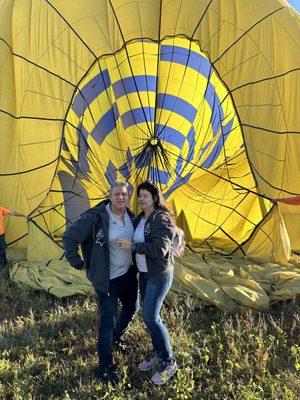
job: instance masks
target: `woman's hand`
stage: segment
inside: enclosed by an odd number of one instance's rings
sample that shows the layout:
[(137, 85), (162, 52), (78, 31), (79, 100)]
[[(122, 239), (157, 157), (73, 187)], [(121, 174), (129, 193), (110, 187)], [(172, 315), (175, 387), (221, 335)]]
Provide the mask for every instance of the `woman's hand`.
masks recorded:
[(116, 244), (117, 242), (117, 247), (128, 250), (131, 250), (132, 242), (129, 240), (125, 238), (119, 238), (118, 240), (117, 238)]

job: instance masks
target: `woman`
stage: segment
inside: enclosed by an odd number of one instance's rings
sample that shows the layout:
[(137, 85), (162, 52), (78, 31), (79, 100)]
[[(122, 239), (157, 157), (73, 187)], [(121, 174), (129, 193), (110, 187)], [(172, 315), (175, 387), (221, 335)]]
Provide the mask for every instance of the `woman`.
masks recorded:
[(173, 257), (171, 253), (171, 249), (175, 234), (176, 228), (171, 215), (166, 206), (161, 193), (156, 185), (147, 181), (138, 186), (137, 193), (140, 200), (142, 211), (137, 218), (134, 224), (135, 230), (133, 238), (133, 243), (123, 238), (119, 239), (118, 244), (121, 248), (132, 250), (136, 253), (136, 260), (139, 271), (139, 283), (143, 309), (143, 318), (151, 336), (153, 347), (153, 354), (139, 365), (139, 370), (146, 371), (156, 367), (156, 371), (151, 379), (154, 384), (161, 385), (167, 382), (176, 372), (178, 368), (171, 349), (168, 332), (161, 319), (160, 312), (165, 297), (171, 286), (173, 278)]

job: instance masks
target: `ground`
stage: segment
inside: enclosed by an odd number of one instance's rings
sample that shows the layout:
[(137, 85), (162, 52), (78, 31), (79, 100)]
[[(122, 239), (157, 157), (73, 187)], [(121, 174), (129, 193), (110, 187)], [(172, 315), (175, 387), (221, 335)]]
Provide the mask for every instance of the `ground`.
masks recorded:
[(296, 300), (274, 304), (267, 313), (248, 312), (230, 314), (206, 303), (195, 309), (190, 297), (186, 296), (163, 310), (163, 316), (169, 329), (174, 352), (180, 369), (177, 375), (167, 386), (159, 388), (152, 385), (149, 379), (151, 375), (138, 372), (137, 366), (150, 352), (150, 340), (139, 315), (127, 332), (125, 354), (119, 351), (115, 353), (115, 361), (120, 371), (121, 381), (117, 387), (104, 385), (95, 379), (97, 326), (96, 302), (94, 297), (75, 296), (67, 299), (57, 299), (48, 293), (34, 291), (24, 286), (18, 286), (9, 280), (8, 266), (0, 270), (0, 399), (14, 400), (37, 399), (76, 400), (107, 399), (111, 400), (174, 399), (266, 399), (295, 400), (300, 398), (300, 308)]

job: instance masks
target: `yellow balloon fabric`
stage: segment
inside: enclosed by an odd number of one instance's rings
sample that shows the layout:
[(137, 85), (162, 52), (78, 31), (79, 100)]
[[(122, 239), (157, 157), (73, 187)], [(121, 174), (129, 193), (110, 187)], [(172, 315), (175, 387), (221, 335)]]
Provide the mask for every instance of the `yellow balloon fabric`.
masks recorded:
[[(158, 184), (186, 235), (190, 253), (208, 252), (250, 258), (263, 263), (287, 263), (293, 250), (300, 250), (300, 205), (277, 205), (276, 200), (300, 195), (300, 115), (297, 106), (300, 89), (300, 15), (283, 0), (200, 0), (158, 0), (133, 2), (125, 0), (0, 0), (0, 205), (23, 212), (30, 217), (28, 225), (23, 220), (6, 218), (6, 239), (9, 244), (27, 249), (27, 261), (42, 262), (62, 259), (61, 234), (84, 211), (106, 197), (111, 184), (117, 180), (128, 181), (134, 190), (142, 180), (150, 179)], [(216, 279), (213, 283), (224, 289), (230, 297), (239, 296), (239, 282)], [(255, 302), (265, 308), (265, 296), (247, 294), (248, 307)], [(135, 194), (132, 199), (132, 209), (139, 211)], [(182, 270), (178, 275), (182, 281), (186, 279)], [(201, 287), (199, 276), (193, 285)], [(200, 273), (200, 263), (193, 273)], [(296, 284), (286, 290), (293, 291)]]

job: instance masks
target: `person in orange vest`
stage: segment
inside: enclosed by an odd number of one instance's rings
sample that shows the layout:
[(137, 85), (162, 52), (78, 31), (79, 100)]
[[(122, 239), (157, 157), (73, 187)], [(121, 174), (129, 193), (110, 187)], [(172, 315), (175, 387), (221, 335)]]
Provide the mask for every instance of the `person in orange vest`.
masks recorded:
[(4, 266), (7, 262), (6, 253), (6, 249), (5, 236), (3, 220), (3, 216), (9, 215), (21, 217), (27, 217), (23, 214), (15, 211), (9, 210), (0, 206), (0, 266)]

